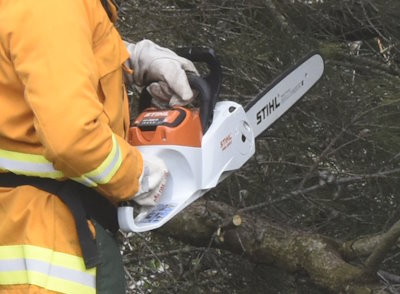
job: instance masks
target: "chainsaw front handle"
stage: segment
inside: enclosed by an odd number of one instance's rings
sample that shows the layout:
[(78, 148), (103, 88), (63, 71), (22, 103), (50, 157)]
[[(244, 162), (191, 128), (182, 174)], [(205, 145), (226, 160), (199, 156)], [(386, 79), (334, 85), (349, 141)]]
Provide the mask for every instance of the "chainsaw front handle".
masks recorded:
[(222, 82), (222, 71), (220, 63), (218, 59), (214, 50), (210, 48), (202, 47), (195, 47), (193, 48), (187, 47), (176, 48), (175, 52), (179, 55), (192, 61), (193, 62), (204, 63), (207, 65), (209, 72), (204, 76), (202, 76), (209, 88), (209, 98), (201, 99), (200, 106), (200, 116), (202, 120), (203, 130), (203, 134), (207, 131), (212, 122), (213, 118), (213, 113), (215, 105), (219, 98), (219, 95)]
[[(188, 72), (187, 73), (188, 80), (191, 88), (199, 93), (197, 97), (199, 101), (200, 111), (200, 117), (202, 126), (203, 134), (205, 134), (212, 122), (213, 118), (213, 113), (215, 105), (218, 100), (220, 90), (222, 81), (222, 72), (220, 64), (213, 49), (198, 47), (196, 48), (179, 48), (175, 50), (177, 54), (194, 62), (204, 63), (207, 65), (209, 72), (204, 76), (198, 76), (192, 73)], [(146, 89), (146, 86), (141, 93), (139, 101), (139, 112), (141, 112), (145, 109), (151, 106), (152, 97)]]
[(204, 135), (211, 124), (213, 112), (213, 108), (210, 109), (210, 105), (213, 104), (212, 97), (211, 89), (209, 84), (203, 78), (198, 76), (191, 73), (188, 73), (187, 75), (189, 83), (192, 89), (197, 92), (197, 98), (199, 101), (200, 114), (200, 118), (202, 129)]

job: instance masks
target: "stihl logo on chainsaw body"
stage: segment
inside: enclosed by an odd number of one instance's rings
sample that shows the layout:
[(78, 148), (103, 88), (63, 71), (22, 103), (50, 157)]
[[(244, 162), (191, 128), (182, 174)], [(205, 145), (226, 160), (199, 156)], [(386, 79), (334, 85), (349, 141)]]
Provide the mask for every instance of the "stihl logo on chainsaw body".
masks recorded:
[(277, 97), (275, 97), (270, 101), (259, 111), (258, 111), (256, 116), (257, 118), (257, 125), (259, 124), (267, 117), (278, 108), (279, 108), (280, 104)]
[(221, 139), (220, 146), (222, 150), (223, 151), (232, 144), (232, 135), (230, 134), (227, 136), (222, 140)]

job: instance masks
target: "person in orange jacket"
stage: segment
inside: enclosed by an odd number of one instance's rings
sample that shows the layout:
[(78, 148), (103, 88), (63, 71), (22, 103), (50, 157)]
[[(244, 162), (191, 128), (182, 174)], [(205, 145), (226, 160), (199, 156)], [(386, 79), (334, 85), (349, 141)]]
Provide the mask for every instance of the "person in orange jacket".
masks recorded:
[(124, 273), (118, 248), (109, 231), (115, 232), (115, 206), (122, 201), (133, 199), (142, 205), (155, 205), (168, 173), (164, 163), (158, 158), (144, 158), (135, 147), (129, 145), (126, 140), (129, 123), (129, 110), (124, 81), (142, 88), (150, 83), (149, 90), (161, 104), (186, 104), (193, 96), (184, 71), (197, 71), (192, 63), (146, 39), (135, 44), (123, 42), (115, 27), (116, 10), (111, 0), (0, 0), (0, 235), (0, 292), (21, 293), (39, 292), (82, 293), (124, 293)]

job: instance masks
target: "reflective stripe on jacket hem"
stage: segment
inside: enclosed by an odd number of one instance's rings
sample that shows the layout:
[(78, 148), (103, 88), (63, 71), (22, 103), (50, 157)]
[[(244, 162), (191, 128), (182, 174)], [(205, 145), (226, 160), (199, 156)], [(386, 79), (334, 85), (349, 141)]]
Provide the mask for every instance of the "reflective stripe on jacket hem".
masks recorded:
[(56, 252), (46, 248), (30, 245), (11, 245), (7, 246), (0, 246), (0, 285), (9, 285), (28, 284), (35, 285), (50, 290), (65, 293), (96, 293), (96, 269), (86, 270), (83, 258), (65, 253)]
[[(16, 174), (57, 179), (65, 178), (64, 174), (60, 171), (54, 169), (52, 162), (48, 161), (44, 156), (40, 155), (30, 154), (0, 149), (0, 170), (8, 171)], [(122, 162), (122, 157), (121, 150), (113, 134), (112, 137), (112, 143), (113, 141), (112, 149), (105, 160), (95, 169), (78, 177), (72, 178), (73, 180), (90, 187), (95, 187), (99, 184), (104, 184), (108, 183), (118, 170)]]

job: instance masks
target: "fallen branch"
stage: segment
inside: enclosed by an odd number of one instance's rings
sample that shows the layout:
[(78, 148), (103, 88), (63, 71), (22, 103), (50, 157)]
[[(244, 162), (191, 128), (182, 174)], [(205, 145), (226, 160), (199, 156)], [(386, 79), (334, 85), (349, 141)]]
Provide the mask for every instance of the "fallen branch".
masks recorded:
[(363, 279), (363, 269), (347, 262), (341, 256), (336, 243), (320, 235), (303, 232), (272, 223), (266, 220), (243, 214), (240, 215), (241, 223), (237, 226), (222, 226), (228, 219), (232, 220), (233, 216), (237, 214), (234, 208), (224, 203), (213, 201), (206, 201), (202, 199), (194, 203), (159, 231), (167, 235), (196, 246), (209, 246), (211, 239), (211, 246), (227, 250), (246, 257), (254, 262), (274, 265), (292, 272), (297, 271), (305, 271), (315, 284), (335, 292), (358, 293), (373, 293), (378, 290), (382, 293), (386, 293), (379, 284), (377, 279)]
[(397, 221), (383, 236), (381, 241), (377, 245), (372, 253), (367, 260), (365, 264), (365, 275), (376, 275), (379, 267), (389, 250), (395, 245), (400, 236), (400, 221)]

